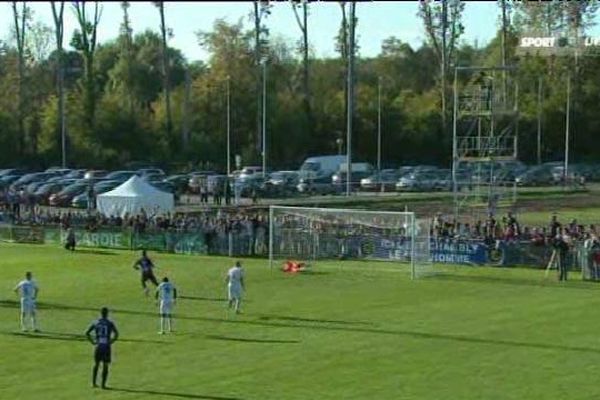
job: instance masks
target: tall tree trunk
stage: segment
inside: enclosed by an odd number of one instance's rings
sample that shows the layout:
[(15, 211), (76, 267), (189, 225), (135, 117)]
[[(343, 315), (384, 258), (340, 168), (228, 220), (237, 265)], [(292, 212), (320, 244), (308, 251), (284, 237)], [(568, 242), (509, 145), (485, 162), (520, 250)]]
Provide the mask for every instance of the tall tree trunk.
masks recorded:
[(339, 2), (342, 14), (341, 30), (342, 36), (342, 41), (341, 50), (343, 63), (344, 89), (344, 120), (347, 121), (348, 119), (348, 53), (348, 25), (346, 15), (346, 2)]
[(256, 119), (256, 135), (253, 141), (255, 143), (255, 147), (258, 153), (260, 153), (261, 147), (261, 136), (262, 122), (261, 118), (262, 110), (262, 97), (261, 81), (262, 77), (261, 70), (261, 44), (260, 39), (261, 23), (261, 19), (258, 0), (253, 2), (254, 8), (254, 21), (255, 45), (256, 83), (255, 85), (257, 106)]
[(188, 66), (185, 71), (185, 85), (184, 98), (182, 106), (182, 139), (181, 137), (183, 149), (187, 149), (189, 142), (189, 110), (191, 86), (191, 80), (189, 68)]
[(57, 11), (55, 2), (52, 0), (51, 5), (53, 15), (53, 19), (55, 27), (55, 35), (57, 55), (57, 88), (58, 96), (57, 113), (59, 121), (58, 124), (58, 140), (61, 156), (61, 164), (64, 169), (66, 166), (66, 136), (64, 116), (64, 81), (63, 50), (64, 22), (63, 18), (64, 12), (64, 1), (59, 2), (60, 6)]
[(97, 28), (101, 15), (98, 1), (94, 2), (94, 17), (91, 22), (86, 15), (85, 2), (73, 2), (73, 7), (76, 14), (81, 35), (81, 41), (79, 50), (83, 53), (84, 61), (85, 91), (85, 115), (87, 127), (92, 131), (95, 123), (96, 99), (96, 85), (94, 73), (94, 60), (97, 41)]
[(448, 19), (448, 5), (446, 1), (442, 1), (441, 42), (442, 40), (441, 65), (441, 88), (442, 130), (442, 140), (445, 141), (447, 136), (447, 111), (446, 102), (447, 96), (446, 83), (447, 63), (448, 65), (447, 54), (447, 41)]
[(24, 109), (25, 101), (24, 97), (25, 93), (25, 47), (26, 25), (28, 10), (26, 2), (22, 2), (22, 9), (20, 14), (17, 8), (17, 2), (13, 1), (12, 4), (13, 14), (15, 26), (15, 34), (17, 43), (18, 59), (18, 125), (19, 133), (17, 153), (21, 156), (24, 156), (26, 152), (25, 147), (26, 147), (25, 128), (24, 120), (25, 116)]
[(127, 68), (127, 92), (129, 116), (130, 118), (134, 118), (134, 95), (132, 85), (133, 74), (132, 69), (133, 56), (132, 47), (132, 31), (128, 13), (129, 3), (128, 1), (121, 1), (121, 7), (123, 11), (123, 30), (126, 48), (125, 48)]
[[(508, 19), (508, 13), (506, 0), (501, 0), (502, 22), (502, 46), (501, 48), (502, 66), (506, 68), (507, 62), (507, 41)], [(506, 102), (507, 97), (507, 76), (506, 71), (502, 71), (502, 96), (503, 102)]]
[(160, 1), (157, 5), (160, 14), (161, 26), (162, 52), (163, 82), (163, 87), (165, 99), (166, 115), (166, 129), (167, 139), (170, 143), (172, 139), (172, 119), (170, 95), (169, 70), (169, 65), (167, 41), (167, 28), (165, 23), (164, 6), (164, 2)]
[(302, 56), (303, 60), (302, 67), (302, 87), (303, 95), (302, 102), (307, 124), (307, 136), (312, 138), (314, 130), (314, 121), (312, 113), (311, 99), (309, 79), (309, 54), (308, 31), (308, 0), (301, 0), (302, 12), (302, 21), (300, 18), (297, 8), (297, 3), (291, 3), (297, 23), (302, 33)]

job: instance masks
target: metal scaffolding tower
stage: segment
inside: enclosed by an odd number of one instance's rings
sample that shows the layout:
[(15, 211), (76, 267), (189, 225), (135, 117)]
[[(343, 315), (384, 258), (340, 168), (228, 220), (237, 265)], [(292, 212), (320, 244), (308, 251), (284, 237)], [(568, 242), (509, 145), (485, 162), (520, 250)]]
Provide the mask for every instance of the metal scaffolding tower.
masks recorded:
[(453, 144), (452, 172), (455, 219), (467, 212), (474, 217), (476, 213), (494, 214), (500, 203), (516, 203), (516, 189), (514, 177), (502, 166), (517, 161), (517, 140), (519, 114), (518, 105), (518, 89), (515, 67), (455, 67), (454, 86)]

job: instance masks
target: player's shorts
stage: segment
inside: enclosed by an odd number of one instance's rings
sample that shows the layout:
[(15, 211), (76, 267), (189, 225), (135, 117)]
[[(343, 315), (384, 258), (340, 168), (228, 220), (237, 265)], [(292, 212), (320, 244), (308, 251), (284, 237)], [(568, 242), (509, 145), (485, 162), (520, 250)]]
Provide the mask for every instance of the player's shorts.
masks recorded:
[(173, 301), (168, 301), (162, 300), (160, 301), (159, 312), (161, 314), (172, 314), (173, 306)]
[(146, 271), (142, 272), (141, 280), (143, 284), (144, 283), (148, 281), (148, 280), (155, 284), (155, 285), (159, 285), (158, 284), (156, 277), (155, 277), (153, 272), (150, 270), (151, 271)]
[(94, 357), (96, 363), (102, 362), (106, 363), (110, 363), (111, 361), (111, 346), (106, 344), (100, 344), (96, 346), (95, 351)]
[(228, 296), (229, 300), (237, 300), (241, 299), (242, 295), (242, 290), (241, 286), (237, 285), (229, 285), (228, 288)]
[(22, 298), (21, 301), (21, 312), (27, 314), (35, 312), (36, 308), (35, 300)]

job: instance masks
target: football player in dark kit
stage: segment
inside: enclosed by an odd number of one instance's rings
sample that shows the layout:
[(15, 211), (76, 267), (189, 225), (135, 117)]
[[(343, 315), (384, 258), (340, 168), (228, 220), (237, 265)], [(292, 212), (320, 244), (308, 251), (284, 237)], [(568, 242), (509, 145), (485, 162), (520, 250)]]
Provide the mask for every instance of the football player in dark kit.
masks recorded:
[[(107, 389), (106, 383), (109, 371), (109, 365), (111, 362), (111, 345), (118, 340), (119, 334), (117, 329), (113, 322), (108, 319), (108, 308), (104, 307), (101, 310), (101, 318), (92, 323), (85, 333), (89, 341), (95, 345), (93, 374), (92, 377), (92, 383), (93, 387), (97, 387), (96, 380), (100, 362), (103, 364), (102, 377), (102, 389)], [(91, 334), (92, 331), (96, 334), (94, 339)]]
[(153, 272), (154, 265), (151, 259), (147, 255), (146, 250), (142, 250), (142, 254), (141, 258), (134, 263), (133, 268), (137, 270), (141, 270), (141, 281), (144, 292), (147, 297), (149, 292), (146, 283), (149, 279), (157, 288), (159, 284)]

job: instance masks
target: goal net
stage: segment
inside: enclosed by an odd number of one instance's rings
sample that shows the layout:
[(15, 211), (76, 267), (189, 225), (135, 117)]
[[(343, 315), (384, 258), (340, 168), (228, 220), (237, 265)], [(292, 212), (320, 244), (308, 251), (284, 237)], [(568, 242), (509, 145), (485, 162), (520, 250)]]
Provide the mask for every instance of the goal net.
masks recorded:
[(270, 206), (269, 252), (270, 268), (276, 268), (288, 261), (300, 262), (310, 266), (321, 260), (366, 260), (387, 261), (404, 264), (410, 267), (411, 277), (416, 278), (429, 274), (432, 270), (430, 247), (430, 228), (428, 219), (417, 219), (413, 212), (388, 212), (340, 209)]

